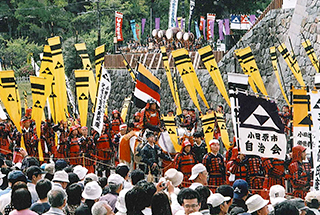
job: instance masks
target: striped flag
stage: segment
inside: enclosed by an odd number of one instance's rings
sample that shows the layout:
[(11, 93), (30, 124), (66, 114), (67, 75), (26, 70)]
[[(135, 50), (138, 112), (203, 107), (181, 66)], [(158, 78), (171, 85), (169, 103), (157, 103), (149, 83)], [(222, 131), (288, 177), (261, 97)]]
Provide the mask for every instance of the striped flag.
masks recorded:
[(143, 64), (139, 63), (138, 64), (138, 72), (136, 78), (136, 84), (134, 94), (134, 102), (137, 107), (141, 108), (145, 107), (149, 99), (154, 99), (158, 105), (159, 107), (160, 105), (160, 80), (153, 75), (152, 74), (147, 68), (145, 68)]

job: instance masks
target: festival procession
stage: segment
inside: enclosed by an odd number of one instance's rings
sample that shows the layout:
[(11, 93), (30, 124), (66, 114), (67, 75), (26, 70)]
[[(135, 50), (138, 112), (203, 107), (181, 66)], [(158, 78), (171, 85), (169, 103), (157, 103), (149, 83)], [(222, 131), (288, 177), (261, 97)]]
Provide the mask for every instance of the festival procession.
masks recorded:
[[(64, 214), (71, 215), (189, 215), (228, 214), (277, 215), (320, 214), (320, 82), (318, 54), (319, 43), (318, 2), (314, 0), (272, 0), (250, 1), (253, 7), (239, 2), (203, 1), (152, 1), (150, 9), (144, 0), (116, 2), (118, 9), (106, 1), (50, 1), (23, 0), (0, 2), (0, 92), (0, 215)], [(96, 23), (98, 17), (98, 28), (87, 34), (83, 23)], [(149, 14), (151, 18), (133, 19), (133, 13)], [(47, 17), (47, 21), (38, 20), (38, 12)], [(217, 13), (200, 13), (204, 7)], [(29, 42), (39, 34), (43, 41)], [(67, 35), (69, 30), (76, 32), (70, 40)], [(252, 45), (255, 38), (260, 38), (259, 45)], [(62, 28), (62, 23), (72, 29)]]

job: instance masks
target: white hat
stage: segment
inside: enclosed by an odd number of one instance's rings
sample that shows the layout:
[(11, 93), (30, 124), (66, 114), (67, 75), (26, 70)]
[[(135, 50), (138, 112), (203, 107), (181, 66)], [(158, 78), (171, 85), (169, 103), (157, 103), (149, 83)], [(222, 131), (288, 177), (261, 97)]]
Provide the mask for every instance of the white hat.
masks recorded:
[(222, 204), (223, 202), (228, 201), (232, 198), (229, 197), (225, 197), (219, 193), (215, 193), (211, 195), (210, 195), (208, 199), (207, 198), (207, 203), (212, 205), (213, 208), (218, 206)]
[(80, 180), (83, 180), (86, 175), (88, 171), (88, 169), (80, 165), (76, 165), (78, 166), (75, 166), (73, 172), (78, 176)]
[(93, 179), (91, 180), (94, 181), (98, 182), (98, 176), (97, 175), (93, 173), (90, 173), (86, 175), (85, 178), (85, 179), (89, 178)]
[(123, 184), (124, 182), (124, 178), (118, 174), (112, 174), (108, 177), (107, 181), (108, 185), (110, 183), (112, 183), (116, 185)]
[(320, 203), (320, 197), (319, 193), (320, 195), (319, 191), (310, 191), (310, 193), (309, 191), (305, 197), (305, 201), (311, 203), (313, 199), (317, 199)]
[(175, 187), (177, 187), (182, 183), (183, 179), (183, 173), (173, 168), (168, 169), (165, 173), (164, 176), (165, 179), (171, 181), (172, 185)]
[(100, 197), (102, 193), (102, 189), (99, 184), (95, 181), (93, 181), (88, 183), (87, 183), (84, 188), (84, 191), (82, 193), (82, 197), (85, 199), (91, 200), (95, 200), (99, 198)]
[(127, 126), (126, 124), (122, 124), (119, 126), (119, 130), (121, 130), (128, 127)]
[(57, 173), (56, 171), (52, 180), (54, 183), (54, 181), (65, 182), (69, 183), (68, 175), (69, 174), (64, 171), (57, 171)]
[(189, 180), (193, 180), (196, 179), (199, 173), (206, 171), (206, 167), (201, 163), (197, 164), (192, 167), (192, 173), (189, 179)]
[(260, 195), (256, 194), (252, 196), (244, 203), (247, 205), (248, 209), (247, 213), (252, 213), (261, 209), (267, 205), (269, 201), (268, 200), (264, 200)]
[(209, 146), (210, 146), (215, 143), (218, 143), (219, 145), (219, 140), (215, 139), (213, 139), (209, 141)]
[(272, 205), (273, 205), (279, 202), (279, 201), (275, 199), (280, 198), (284, 198), (285, 196), (285, 188), (283, 186), (279, 185), (275, 185), (271, 186), (269, 194), (270, 197), (270, 201)]

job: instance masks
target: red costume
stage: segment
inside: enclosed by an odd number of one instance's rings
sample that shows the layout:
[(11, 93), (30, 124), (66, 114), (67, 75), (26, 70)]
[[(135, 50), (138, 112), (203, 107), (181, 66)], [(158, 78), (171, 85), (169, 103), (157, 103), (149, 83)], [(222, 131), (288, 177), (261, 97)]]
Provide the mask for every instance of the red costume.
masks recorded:
[[(112, 112), (113, 118), (113, 120), (111, 122), (111, 137), (112, 139), (114, 135), (118, 133), (119, 133), (120, 130), (119, 127), (122, 123), (123, 125), (123, 121), (121, 117), (120, 118), (120, 114), (119, 111), (115, 110)], [(117, 116), (116, 117), (113, 115), (117, 114)]]
[(284, 180), (285, 172), (284, 161), (282, 160), (270, 158), (263, 158), (262, 161), (262, 167), (264, 168), (266, 175), (264, 180), (263, 187), (264, 188), (269, 190), (271, 186), (278, 184), (284, 186), (285, 186)]
[(108, 135), (109, 134), (102, 134), (98, 139), (96, 145), (96, 152), (99, 160), (105, 161), (107, 160), (111, 160), (112, 151), (111, 150), (110, 143), (110, 139)]
[(220, 153), (217, 153), (215, 156), (214, 154), (210, 152), (205, 155), (202, 162), (206, 168), (208, 172), (209, 176), (208, 185), (215, 187), (210, 189), (214, 192), (217, 187), (221, 185), (225, 184), (225, 171), (226, 169), (224, 159)]
[[(157, 105), (155, 100), (151, 99), (148, 103), (145, 108), (143, 120), (143, 129), (149, 129), (152, 131), (160, 131), (160, 116), (159, 112), (157, 108)], [(156, 108), (151, 108), (154, 104)]]
[(0, 125), (0, 153), (6, 155), (10, 153), (11, 153), (10, 144), (9, 142), (10, 136), (9, 137), (10, 131), (9, 127), (5, 122), (1, 122)]
[(81, 161), (82, 160), (80, 157), (80, 146), (79, 141), (80, 143), (78, 136), (77, 138), (77, 134), (74, 134), (74, 131), (78, 128), (74, 126), (70, 128), (70, 134), (68, 139), (69, 139), (67, 147), (67, 157), (69, 157), (70, 165), (77, 165), (82, 164)]
[[(83, 135), (80, 139), (80, 148), (83, 153), (84, 153), (85, 157), (92, 159), (94, 158), (91, 156), (95, 154), (95, 145), (93, 141), (92, 137), (88, 136), (84, 137)], [(85, 166), (88, 170), (88, 173), (94, 173), (94, 161), (92, 160), (85, 159)]]

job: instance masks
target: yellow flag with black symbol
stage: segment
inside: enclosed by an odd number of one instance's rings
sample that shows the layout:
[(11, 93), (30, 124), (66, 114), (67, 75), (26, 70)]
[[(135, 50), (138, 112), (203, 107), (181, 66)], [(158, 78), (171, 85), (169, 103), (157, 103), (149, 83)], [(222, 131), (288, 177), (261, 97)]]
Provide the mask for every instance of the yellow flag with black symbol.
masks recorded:
[(305, 89), (296, 89), (294, 88), (291, 90), (293, 94), (293, 126), (296, 127), (309, 127), (309, 124), (312, 125), (312, 121), (311, 117), (310, 120), (308, 114), (308, 109), (310, 105), (310, 97), (311, 96), (307, 95), (307, 90)]
[(320, 69), (320, 67), (318, 57), (316, 55), (314, 51), (314, 49), (311, 44), (310, 40), (304, 40), (306, 41), (302, 43), (302, 44), (308, 56), (311, 61), (312, 64), (315, 68), (318, 73)]
[(99, 85), (101, 74), (101, 68), (104, 61), (105, 51), (105, 45), (102, 45), (98, 47), (95, 50), (95, 62), (96, 78), (96, 89), (100, 88), (99, 87)]
[(174, 85), (173, 81), (172, 76), (170, 69), (170, 66), (168, 61), (168, 57), (166, 51), (166, 49), (163, 45), (161, 48), (162, 56), (162, 58), (163, 62), (167, 77), (168, 82), (173, 98), (174, 101), (177, 108), (177, 113), (180, 112), (181, 112), (180, 102), (179, 102), (176, 100), (180, 98), (176, 98), (177, 92), (176, 94)]
[(167, 131), (169, 135), (173, 145), (176, 152), (180, 152), (181, 150), (181, 145), (179, 145), (178, 140), (177, 129), (175, 121), (175, 117), (173, 116), (162, 116), (163, 121)]
[(201, 119), (202, 123), (202, 127), (204, 135), (205, 143), (206, 141), (207, 148), (209, 151), (209, 152), (211, 151), (209, 143), (209, 141), (213, 139), (214, 135), (215, 121), (215, 117), (214, 113), (210, 113), (210, 114), (203, 115)]
[(286, 94), (283, 88), (280, 77), (278, 69), (277, 61), (276, 48), (274, 47), (270, 47), (270, 52), (271, 60), (273, 68), (274, 71), (279, 85), (280, 89), (285, 100), (288, 106), (291, 106), (288, 99)]
[(87, 122), (88, 105), (89, 93), (89, 71), (87, 70), (76, 70), (74, 71), (75, 75), (76, 83), (76, 88), (77, 98), (79, 110), (81, 126), (86, 126)]
[(254, 56), (250, 47), (249, 45), (247, 48), (235, 50), (236, 56), (237, 54), (238, 59), (241, 59), (241, 64), (240, 64), (245, 74), (250, 76), (254, 83), (256, 85), (263, 95), (268, 96), (268, 94), (263, 82), (263, 81), (256, 63)]
[(51, 96), (56, 98), (54, 103), (55, 107), (56, 121), (66, 120), (66, 116), (68, 111), (67, 108), (67, 93), (65, 77), (65, 70), (62, 52), (60, 37), (56, 36), (58, 37), (53, 37), (48, 39), (48, 42), (50, 46), (51, 50), (54, 74), (54, 80), (53, 89), (54, 95)]
[(199, 53), (202, 60), (212, 79), (216, 85), (218, 89), (230, 107), (230, 102), (221, 74), (216, 61), (210, 45), (207, 46), (198, 50)]
[[(176, 115), (180, 115), (182, 112), (180, 100), (179, 95), (179, 90), (178, 92), (176, 77), (174, 77), (173, 80), (174, 87), (174, 91), (176, 99), (177, 105), (176, 111)], [(175, 69), (174, 70), (175, 72)]]
[(231, 143), (230, 142), (228, 133), (225, 120), (223, 114), (221, 113), (215, 112), (217, 124), (219, 128), (220, 131), (221, 139), (226, 149), (228, 150), (233, 146), (229, 144)]
[(122, 106), (121, 113), (121, 117), (124, 122), (126, 121), (127, 112), (131, 101), (131, 94), (129, 97), (125, 98), (125, 99)]
[(84, 70), (88, 70), (89, 72), (89, 92), (92, 103), (95, 104), (96, 94), (97, 89), (96, 87), (96, 83), (92, 69), (92, 66), (90, 60), (89, 55), (87, 51), (85, 43), (80, 43), (82, 44), (75, 44), (75, 47), (79, 54), (79, 55), (81, 58)]
[(133, 71), (126, 60), (124, 58), (123, 62), (129, 73), (133, 80), (134, 82), (136, 79), (135, 75)]
[(284, 59), (287, 64), (297, 80), (301, 86), (305, 87), (305, 83), (304, 83), (301, 71), (296, 59), (290, 54), (287, 48), (283, 42), (282, 44), (278, 46), (278, 51), (280, 52)]
[(28, 104), (27, 97), (27, 93), (24, 89), (23, 93), (24, 99), (24, 104), (25, 112), (28, 108)]
[(40, 140), (41, 136), (41, 123), (44, 111), (45, 102), (49, 95), (48, 91), (46, 91), (46, 87), (48, 87), (48, 82), (52, 81), (42, 77), (40, 77), (30, 76), (31, 89), (32, 93), (33, 104), (32, 111), (32, 118), (35, 122), (37, 135), (39, 141), (38, 142), (38, 146), (39, 160), (42, 161), (44, 160), (43, 156), (43, 152)]

